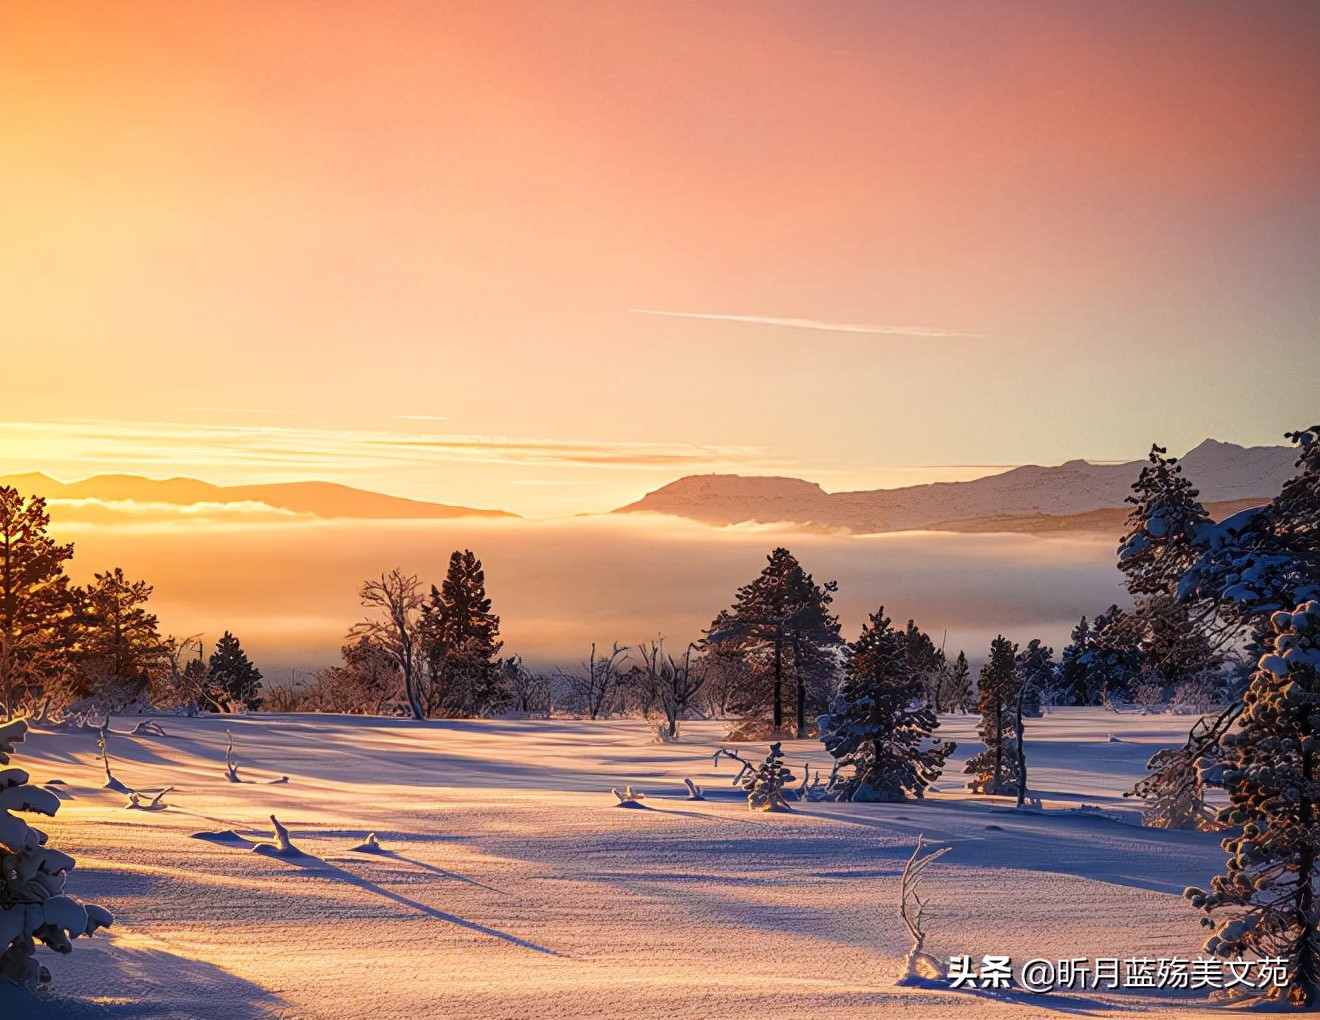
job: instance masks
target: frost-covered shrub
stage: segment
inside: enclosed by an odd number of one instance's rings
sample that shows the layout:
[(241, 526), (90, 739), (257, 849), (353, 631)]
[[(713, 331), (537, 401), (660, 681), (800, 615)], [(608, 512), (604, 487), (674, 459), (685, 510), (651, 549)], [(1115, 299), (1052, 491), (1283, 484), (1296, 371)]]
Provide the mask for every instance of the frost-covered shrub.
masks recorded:
[[(111, 925), (112, 917), (103, 907), (81, 903), (63, 894), (65, 878), (76, 862), (71, 857), (47, 845), (47, 836), (12, 812), (32, 812), (54, 816), (60, 805), (59, 798), (51, 791), (30, 785), (28, 773), (17, 767), (0, 768), (0, 976), (33, 988), (49, 980), (49, 973), (35, 959), (37, 941), (64, 955), (72, 951), (71, 939)], [(14, 744), (26, 739), (27, 723), (22, 719), (0, 724), (0, 765), (8, 765)]]
[(734, 780), (734, 785), (741, 787), (747, 796), (748, 805), (751, 810), (771, 811), (792, 811), (785, 796), (786, 788), (797, 779), (783, 761), (784, 756), (780, 742), (771, 743), (765, 758), (760, 764), (754, 764), (731, 750), (721, 749), (714, 754), (716, 765), (721, 757), (726, 757), (741, 763), (741, 768)]

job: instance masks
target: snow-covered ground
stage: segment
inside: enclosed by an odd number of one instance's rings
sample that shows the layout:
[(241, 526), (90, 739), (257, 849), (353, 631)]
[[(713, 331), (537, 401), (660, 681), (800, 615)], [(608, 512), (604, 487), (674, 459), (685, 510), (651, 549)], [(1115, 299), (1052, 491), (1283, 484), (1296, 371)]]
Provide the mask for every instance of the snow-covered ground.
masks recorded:
[[(1133, 803), (1122, 798), (1155, 748), (1180, 743), (1191, 721), (1188, 717), (1123, 715), (1098, 710), (1058, 710), (1028, 725), (1030, 785), (1044, 797), (1045, 814), (1015, 814), (1008, 800), (963, 795), (961, 765), (977, 748), (973, 717), (946, 717), (943, 732), (960, 743), (938, 791), (927, 802), (895, 805), (808, 803), (791, 814), (752, 814), (731, 784), (733, 769), (710, 762), (725, 725), (685, 723), (681, 744), (657, 745), (642, 721), (414, 722), (334, 716), (279, 716), (161, 720), (167, 736), (128, 736), (133, 720), (114, 718), (108, 747), (116, 777), (133, 789), (173, 786), (162, 811), (125, 810), (123, 795), (106, 790), (93, 732), (34, 731), (16, 759), (39, 782), (64, 779), (70, 792), (57, 818), (41, 820), (53, 843), (79, 858), (69, 889), (114, 911), (112, 934), (77, 941), (72, 958), (41, 952), (54, 977), (52, 1002), (0, 1003), (1, 1016), (542, 1018), (834, 1017), (873, 1016), (1223, 1015), (1201, 992), (1075, 991), (1035, 995), (896, 987), (908, 940), (896, 916), (899, 874), (918, 834), (953, 847), (928, 873), (933, 955), (1005, 953), (1016, 958), (1197, 956), (1203, 936), (1196, 914), (1178, 895), (1186, 884), (1205, 884), (1224, 862), (1217, 836), (1140, 828)], [(270, 839), (273, 812), (309, 857), (287, 858), (252, 852), (250, 844)], [(791, 764), (827, 765), (818, 741), (785, 744)], [(643, 809), (620, 809), (609, 788), (629, 784), (646, 792)], [(225, 727), (232, 729), (242, 784), (226, 780)], [(193, 833), (233, 829), (243, 840), (204, 842)], [(706, 788), (707, 801), (687, 801), (685, 775)], [(374, 831), (385, 853), (353, 850)]]

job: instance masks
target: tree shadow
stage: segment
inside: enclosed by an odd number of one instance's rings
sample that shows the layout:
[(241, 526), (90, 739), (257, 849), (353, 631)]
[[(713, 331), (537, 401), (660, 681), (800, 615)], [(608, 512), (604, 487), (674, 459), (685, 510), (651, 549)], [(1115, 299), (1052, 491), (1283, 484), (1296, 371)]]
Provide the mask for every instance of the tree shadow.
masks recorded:
[(218, 1020), (263, 1020), (281, 1016), (288, 1004), (277, 995), (212, 963), (171, 952), (166, 943), (128, 933), (77, 941), (74, 957), (51, 960), (56, 994), (46, 997), (25, 996), (15, 1011), (0, 1007), (0, 1015), (44, 1020), (48, 1017), (104, 1019), (202, 1017)]
[(363, 855), (365, 860), (376, 859), (397, 862), (410, 865), (423, 871), (442, 877), (459, 881), (503, 895), (509, 895), (505, 891), (472, 878), (440, 867), (433, 864), (404, 856), (396, 851), (384, 849)]
[(435, 908), (390, 890), (314, 855), (301, 851), (298, 856), (288, 856), (272, 853), (265, 856), (272, 860), (278, 860), (314, 875), (319, 875), (351, 885), (422, 914), (535, 952), (558, 957), (564, 955), (557, 951), (516, 936)]

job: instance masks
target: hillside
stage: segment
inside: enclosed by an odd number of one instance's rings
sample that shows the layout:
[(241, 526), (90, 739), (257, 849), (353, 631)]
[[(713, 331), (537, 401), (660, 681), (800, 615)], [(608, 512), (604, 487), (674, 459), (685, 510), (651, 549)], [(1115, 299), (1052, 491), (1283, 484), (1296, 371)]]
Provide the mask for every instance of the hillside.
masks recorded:
[[(682, 517), (718, 525), (783, 522), (864, 533), (910, 530), (992, 531), (1114, 530), (1115, 522), (1121, 525), (1124, 502), (1145, 461), (1109, 465), (1074, 459), (1056, 467), (1024, 466), (973, 481), (929, 484), (890, 489), (827, 493), (817, 484), (793, 478), (708, 475), (683, 477), (614, 512), (650, 512)], [(1203, 502), (1220, 514), (1272, 498), (1294, 473), (1295, 451), (1288, 447), (1245, 447), (1207, 439), (1181, 459), (1185, 474), (1199, 488)]]
[(432, 503), (361, 490), (338, 484), (314, 481), (232, 486), (222, 486), (187, 478), (153, 479), (130, 475), (100, 475), (66, 484), (37, 472), (0, 478), (0, 484), (16, 487), (19, 491), (53, 500), (113, 503), (162, 504), (182, 507), (203, 504), (260, 504), (276, 510), (332, 518), (391, 520), (408, 519), (444, 519), (469, 516), (512, 518), (517, 515), (502, 511)]

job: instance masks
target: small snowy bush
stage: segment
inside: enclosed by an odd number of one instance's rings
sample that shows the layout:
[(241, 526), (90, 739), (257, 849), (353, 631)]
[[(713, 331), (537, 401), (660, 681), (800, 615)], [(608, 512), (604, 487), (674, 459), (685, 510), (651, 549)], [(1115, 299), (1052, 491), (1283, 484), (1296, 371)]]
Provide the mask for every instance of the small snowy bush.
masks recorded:
[(742, 767), (734, 780), (734, 785), (740, 786), (747, 795), (749, 808), (753, 810), (786, 812), (792, 810), (785, 796), (786, 787), (796, 778), (783, 761), (783, 751), (780, 743), (776, 742), (769, 745), (768, 753), (762, 763), (754, 764), (732, 751), (721, 749), (715, 753), (714, 760), (717, 765), (720, 757), (727, 757), (740, 763)]

